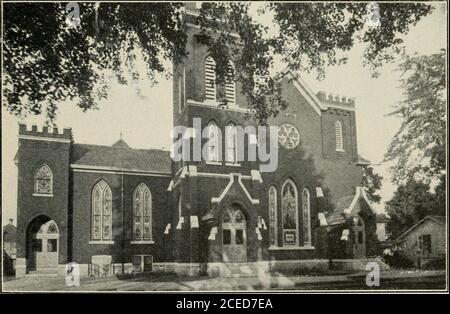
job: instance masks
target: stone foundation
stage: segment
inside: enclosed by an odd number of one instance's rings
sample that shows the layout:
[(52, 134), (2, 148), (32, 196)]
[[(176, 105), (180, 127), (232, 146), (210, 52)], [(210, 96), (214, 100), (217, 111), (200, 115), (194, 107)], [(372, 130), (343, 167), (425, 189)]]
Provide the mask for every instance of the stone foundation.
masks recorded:
[(16, 278), (20, 278), (25, 277), (26, 273), (26, 259), (24, 258), (17, 258), (16, 261), (15, 276)]

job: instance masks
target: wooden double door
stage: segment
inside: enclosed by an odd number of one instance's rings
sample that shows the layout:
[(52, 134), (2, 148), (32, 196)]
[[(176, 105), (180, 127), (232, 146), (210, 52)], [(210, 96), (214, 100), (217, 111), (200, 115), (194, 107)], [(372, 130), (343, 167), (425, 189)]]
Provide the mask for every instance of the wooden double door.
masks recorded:
[(222, 237), (223, 259), (224, 262), (247, 262), (247, 230), (245, 217), (242, 211), (236, 207), (231, 207), (224, 211), (222, 218)]

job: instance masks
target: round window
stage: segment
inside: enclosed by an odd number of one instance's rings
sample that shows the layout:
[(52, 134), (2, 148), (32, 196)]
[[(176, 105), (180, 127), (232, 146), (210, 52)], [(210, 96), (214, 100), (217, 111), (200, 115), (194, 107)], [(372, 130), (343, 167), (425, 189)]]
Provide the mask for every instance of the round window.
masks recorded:
[(279, 127), (278, 134), (278, 138), (279, 142), (284, 148), (288, 149), (292, 149), (296, 147), (298, 145), (299, 141), (299, 133), (297, 129), (297, 128), (290, 124), (284, 124)]

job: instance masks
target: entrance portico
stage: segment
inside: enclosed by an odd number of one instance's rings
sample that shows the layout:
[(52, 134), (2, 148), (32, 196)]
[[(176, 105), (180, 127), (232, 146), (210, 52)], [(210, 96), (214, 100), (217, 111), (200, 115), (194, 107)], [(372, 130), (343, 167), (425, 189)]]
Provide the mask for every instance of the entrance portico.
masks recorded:
[(26, 253), (27, 257), (27, 271), (53, 270), (57, 271), (59, 258), (59, 230), (55, 221), (45, 216), (39, 216), (30, 223), (27, 234), (27, 249)]

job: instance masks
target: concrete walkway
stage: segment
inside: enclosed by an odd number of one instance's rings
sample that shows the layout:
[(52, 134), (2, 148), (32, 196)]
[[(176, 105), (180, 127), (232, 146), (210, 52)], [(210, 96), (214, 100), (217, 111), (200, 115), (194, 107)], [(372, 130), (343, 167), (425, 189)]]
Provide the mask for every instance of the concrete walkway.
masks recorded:
[[(110, 291), (233, 291), (290, 290), (300, 291), (305, 290), (357, 290), (361, 289), (370, 290), (374, 287), (367, 287), (365, 283), (366, 273), (359, 273), (350, 275), (293, 276), (286, 276), (280, 275), (259, 277), (239, 278), (179, 277), (169, 274), (148, 274), (120, 279), (116, 277), (102, 278), (81, 278), (79, 287), (66, 287), (65, 277), (48, 277), (44, 276), (16, 279), (3, 282), (3, 292), (14, 291)], [(445, 289), (445, 271), (386, 271), (381, 273), (380, 286), (375, 289)]]

